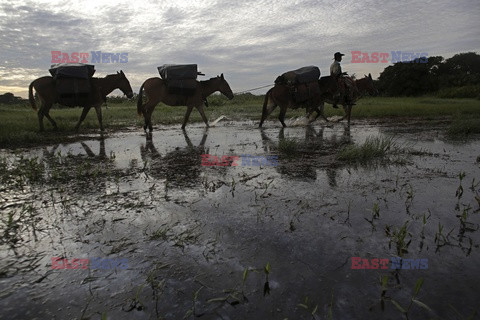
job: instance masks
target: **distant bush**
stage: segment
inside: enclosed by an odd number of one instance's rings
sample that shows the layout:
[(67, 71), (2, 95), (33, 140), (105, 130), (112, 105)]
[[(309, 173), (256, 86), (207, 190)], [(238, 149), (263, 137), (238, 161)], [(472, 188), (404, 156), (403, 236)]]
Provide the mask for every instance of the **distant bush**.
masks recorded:
[(28, 101), (20, 97), (17, 97), (13, 94), (9, 92), (8, 92), (4, 94), (0, 94), (0, 104), (16, 104), (24, 102)]
[(111, 96), (107, 97), (107, 103), (118, 104), (132, 100), (136, 101), (137, 97), (137, 94), (134, 93), (134, 97), (131, 99), (129, 99), (125, 96)]
[(469, 86), (453, 87), (440, 89), (437, 93), (437, 97), (442, 98), (473, 98), (480, 99), (480, 85), (467, 85)]
[(235, 95), (233, 99), (229, 100), (228, 98), (221, 94), (214, 94), (208, 97), (207, 99), (210, 106), (214, 106), (235, 105), (262, 104), (263, 102), (264, 96), (260, 96), (254, 95), (250, 93), (245, 93), (243, 94), (239, 94)]

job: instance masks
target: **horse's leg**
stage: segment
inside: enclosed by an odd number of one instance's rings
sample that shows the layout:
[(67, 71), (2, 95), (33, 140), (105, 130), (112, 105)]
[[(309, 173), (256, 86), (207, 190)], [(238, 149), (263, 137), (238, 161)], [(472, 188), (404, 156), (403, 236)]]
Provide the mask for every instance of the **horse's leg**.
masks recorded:
[(343, 107), (345, 114), (338, 122), (342, 121), (346, 119), (347, 119), (348, 126), (349, 124), (350, 126), (350, 121), (351, 115), (352, 105), (345, 105)]
[(265, 99), (264, 105), (263, 105), (261, 121), (260, 122), (259, 127), (262, 127), (263, 124), (266, 119), (275, 109), (278, 105), (269, 97), (269, 93), (267, 92)]
[(208, 120), (203, 109), (203, 105), (201, 105), (196, 107), (200, 114), (204, 122), (205, 123), (207, 128), (209, 127)]
[(330, 122), (326, 116), (324, 114), (324, 102), (322, 102), (319, 107), (318, 106), (316, 110), (317, 112), (317, 119), (319, 115), (320, 116), (327, 122)]
[(344, 113), (345, 113), (343, 117), (337, 121), (335, 122), (340, 122), (346, 119), (347, 118), (348, 110), (348, 105), (342, 105), (343, 107)]
[(282, 105), (284, 106), (280, 106), (280, 110), (279, 119), (283, 127), (285, 128), (286, 126), (285, 122), (284, 122), (287, 109), (287, 105)]
[(57, 124), (56, 123), (51, 117), (49, 114), (50, 107), (46, 108), (46, 110), (44, 114), (45, 116), (50, 122), (54, 128), (54, 130), (58, 130)]
[[(324, 108), (324, 104), (322, 101), (319, 106), (315, 107), (312, 111), (309, 112), (307, 116), (308, 122), (309, 124), (315, 121), (320, 115), (326, 122), (330, 122), (329, 121), (325, 116), (323, 112)], [(311, 119), (311, 115), (315, 110), (316, 114), (315, 118)]]
[(352, 105), (348, 105), (347, 108), (347, 123), (349, 127), (350, 125), (351, 113), (352, 109)]
[(182, 129), (185, 129), (187, 122), (193, 109), (193, 106), (187, 106), (187, 110), (184, 117), (184, 121), (182, 127)]
[(43, 122), (44, 112), (43, 110), (44, 106), (42, 105), (37, 112), (38, 119), (39, 123), (39, 128), (40, 132), (42, 132), (44, 131), (44, 127)]
[(262, 118), (259, 127), (261, 127), (268, 116), (275, 110), (278, 105), (277, 104), (273, 104), (273, 105), (268, 106), (266, 110), (265, 115), (262, 111)]
[(81, 123), (83, 122), (91, 107), (92, 106), (85, 106), (83, 109), (81, 116), (76, 126), (75, 127), (75, 131), (78, 131)]
[(102, 119), (102, 114), (101, 105), (97, 105), (99, 106), (95, 106), (96, 113), (97, 115), (97, 119), (98, 119), (101, 131), (103, 132), (104, 130)]
[(144, 129), (145, 133), (148, 127), (150, 134), (153, 130), (153, 128), (151, 120), (152, 115), (155, 108), (158, 102), (154, 102), (153, 100), (149, 100), (145, 105), (143, 110), (144, 120), (145, 120)]

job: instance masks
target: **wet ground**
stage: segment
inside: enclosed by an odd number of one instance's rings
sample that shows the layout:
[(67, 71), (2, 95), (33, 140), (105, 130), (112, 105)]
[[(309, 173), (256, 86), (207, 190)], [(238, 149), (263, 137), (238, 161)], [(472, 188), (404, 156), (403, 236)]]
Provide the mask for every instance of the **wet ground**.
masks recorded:
[[(465, 319), (474, 313), (480, 300), (479, 253), (480, 193), (480, 136), (464, 141), (445, 138), (446, 124), (439, 122), (355, 122), (350, 129), (339, 123), (281, 128), (277, 122), (270, 122), (260, 131), (253, 122), (231, 122), (224, 120), (208, 130), (200, 124), (190, 124), (183, 133), (179, 125), (157, 128), (150, 140), (137, 128), (100, 137), (96, 134), (83, 142), (15, 151), (1, 150), (2, 177), (0, 207), (0, 319), (406, 319)], [(369, 137), (391, 137), (400, 151), (379, 159), (359, 164), (337, 161), (336, 154), (348, 144), (361, 144)], [(278, 155), (278, 165), (248, 166), (239, 158), (237, 166), (202, 166), (202, 154), (217, 156), (257, 156)], [(352, 269), (352, 257), (390, 259), (386, 269)], [(54, 257), (68, 259), (70, 269), (51, 269), (64, 263), (51, 261)], [(82, 270), (72, 259), (89, 259), (88, 267)], [(421, 267), (409, 267), (407, 259), (422, 259)], [(402, 269), (393, 269), (392, 259), (402, 258)]]

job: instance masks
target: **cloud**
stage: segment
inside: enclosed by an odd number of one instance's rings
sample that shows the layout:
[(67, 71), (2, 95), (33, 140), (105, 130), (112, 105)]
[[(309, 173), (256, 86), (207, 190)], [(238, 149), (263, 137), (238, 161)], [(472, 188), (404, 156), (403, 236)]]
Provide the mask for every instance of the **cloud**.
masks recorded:
[(334, 51), (347, 53), (342, 64), (345, 71), (361, 74), (371, 72), (375, 78), (388, 64), (352, 64), (350, 52), (354, 50), (388, 52), (395, 50), (428, 52), (430, 56), (443, 55), (479, 50), (480, 8), (476, 1), (460, 0), (454, 3), (446, 0), (409, 1), (405, 2), (370, 0), (359, 2), (341, 0), (334, 2), (312, 0), (280, 1), (267, 0), (234, 2), (227, 0), (167, 0), (159, 2), (143, 1), (99, 1), (30, 0), (24, 1), (1, 1), (0, 6), (1, 87), (26, 87), (36, 76), (47, 75), (51, 62), (51, 50), (58, 50), (69, 53), (97, 51), (117, 53), (128, 52), (128, 64), (96, 64), (99, 77), (123, 69), (136, 92), (144, 80), (157, 75), (157, 66), (167, 63), (196, 63), (208, 77), (224, 73), (235, 92), (271, 83), (280, 73), (307, 65), (318, 65), (323, 73), (327, 75)]

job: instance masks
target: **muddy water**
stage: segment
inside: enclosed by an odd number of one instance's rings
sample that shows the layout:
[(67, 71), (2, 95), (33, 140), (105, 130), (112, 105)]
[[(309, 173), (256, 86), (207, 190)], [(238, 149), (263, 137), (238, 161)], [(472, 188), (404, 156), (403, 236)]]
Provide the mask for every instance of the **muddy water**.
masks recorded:
[[(479, 299), (479, 204), (475, 197), (480, 195), (480, 137), (464, 141), (451, 141), (444, 136), (445, 126), (441, 123), (379, 123), (357, 122), (349, 130), (341, 124), (290, 127), (282, 130), (274, 121), (261, 131), (253, 123), (224, 121), (206, 131), (201, 125), (190, 125), (185, 133), (176, 126), (156, 130), (151, 141), (135, 129), (77, 143), (13, 152), (4, 149), (1, 153), (12, 167), (23, 157), (35, 160), (42, 169), (42, 178), (1, 186), (0, 319), (143, 319), (313, 319), (381, 319), (403, 319), (401, 308), (408, 310), (409, 319), (437, 318), (455, 319), (472, 315)], [(370, 136), (393, 137), (404, 152), (387, 161), (373, 161), (360, 165), (340, 163), (334, 156), (347, 143), (362, 143)], [(202, 166), (202, 153), (214, 156), (279, 155), (278, 166), (237, 166)], [(352, 257), (391, 259), (401, 256), (405, 259), (428, 259), (428, 268), (394, 270), (390, 261), (385, 269), (352, 269)], [(90, 259), (88, 269), (52, 269), (52, 257)], [(415, 298), (431, 310), (411, 302), (418, 279), (424, 280)], [(103, 264), (93, 266), (93, 259), (101, 259)], [(112, 267), (111, 261), (123, 262)]]

